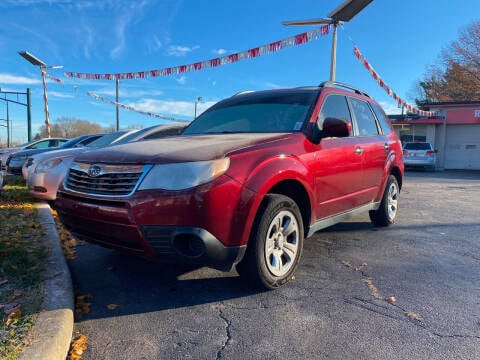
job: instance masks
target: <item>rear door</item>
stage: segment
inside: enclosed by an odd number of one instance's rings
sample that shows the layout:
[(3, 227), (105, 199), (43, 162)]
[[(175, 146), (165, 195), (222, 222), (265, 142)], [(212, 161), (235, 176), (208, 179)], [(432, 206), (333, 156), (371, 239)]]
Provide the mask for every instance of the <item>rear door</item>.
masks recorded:
[(362, 192), (358, 194), (360, 203), (367, 203), (374, 200), (380, 189), (380, 187), (383, 183), (386, 164), (390, 146), (387, 138), (382, 132), (371, 107), (367, 101), (354, 97), (348, 97), (348, 101), (351, 109), (354, 126), (354, 131), (356, 140), (356, 151), (362, 154), (362, 173), (361, 177), (362, 187)]

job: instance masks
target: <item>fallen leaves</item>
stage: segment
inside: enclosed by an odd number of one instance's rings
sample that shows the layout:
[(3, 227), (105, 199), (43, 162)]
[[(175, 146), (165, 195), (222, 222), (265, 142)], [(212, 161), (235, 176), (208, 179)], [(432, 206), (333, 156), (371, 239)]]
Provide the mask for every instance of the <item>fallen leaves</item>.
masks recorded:
[(346, 267), (352, 270), (361, 272), (363, 277), (362, 281), (366, 284), (371, 294), (375, 299), (379, 300), (383, 300), (392, 305), (404, 311), (405, 315), (412, 320), (421, 321), (421, 317), (417, 314), (413, 312), (404, 310), (399, 305), (395, 304), (397, 300), (395, 296), (382, 297), (379, 290), (375, 285), (371, 277), (366, 277), (366, 272), (365, 274), (364, 269), (369, 265), (365, 262), (358, 266), (354, 266), (351, 262), (344, 260), (340, 262)]
[(382, 297), (379, 292), (377, 288), (373, 283), (373, 279), (369, 278), (361, 280), (366, 283), (372, 295), (375, 299), (382, 299)]
[(67, 260), (71, 260), (75, 259), (76, 255), (75, 248), (77, 246), (77, 242), (67, 229), (62, 225), (58, 218), (58, 214), (55, 210), (51, 209), (51, 212), (54, 219), (58, 235), (61, 241), (61, 246), (64, 256)]
[(90, 312), (90, 306), (92, 304), (87, 301), (91, 299), (92, 299), (94, 295), (90, 294), (86, 294), (84, 295), (80, 295), (76, 296), (75, 307), (75, 315), (76, 319), (81, 319), (82, 317)]
[(118, 308), (119, 306), (120, 305), (116, 304), (111, 303), (113, 304), (109, 304), (105, 307), (107, 307), (107, 309), (112, 310), (114, 310)]
[(86, 344), (87, 340), (87, 336), (86, 336), (82, 334), (82, 335), (77, 336), (72, 342), (70, 348), (68, 360), (81, 360), (81, 358), (84, 352), (87, 348)]
[(413, 312), (408, 311), (407, 313), (406, 311), (406, 316), (407, 316), (411, 319), (418, 321), (421, 321), (421, 319), (419, 315)]
[(393, 296), (388, 296), (390, 297), (386, 297), (385, 300), (390, 303), (392, 303), (396, 302), (396, 298)]
[(43, 227), (38, 218), (38, 213), (34, 206), (34, 201), (29, 195), (25, 184), (13, 186), (9, 184), (4, 187), (0, 193), (0, 303), (0, 355), (0, 359), (6, 359), (15, 358), (24, 346), (26, 337), (34, 322), (35, 316), (40, 307), (43, 294), (41, 287), (44, 274), (44, 265), (48, 252), (43, 240), (44, 232)]

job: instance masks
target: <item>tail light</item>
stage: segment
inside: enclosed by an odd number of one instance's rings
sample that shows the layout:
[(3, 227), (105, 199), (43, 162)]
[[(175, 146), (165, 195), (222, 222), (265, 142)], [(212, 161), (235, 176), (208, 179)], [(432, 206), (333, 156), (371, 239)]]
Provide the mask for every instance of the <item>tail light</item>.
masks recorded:
[(430, 150), (426, 152), (426, 156), (434, 156), (435, 155), (435, 151)]
[(403, 156), (408, 156), (408, 151), (407, 150), (403, 150)]

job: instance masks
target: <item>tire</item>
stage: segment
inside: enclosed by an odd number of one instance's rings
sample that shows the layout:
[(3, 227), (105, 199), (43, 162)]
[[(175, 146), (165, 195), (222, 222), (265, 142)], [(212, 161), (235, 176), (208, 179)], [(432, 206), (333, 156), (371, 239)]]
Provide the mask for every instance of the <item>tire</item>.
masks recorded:
[(389, 175), (380, 206), (377, 210), (373, 210), (369, 212), (370, 219), (375, 226), (388, 226), (394, 223), (396, 220), (398, 212), (398, 200), (400, 191), (397, 180), (394, 175)]
[(266, 196), (256, 216), (251, 232), (249, 241), (244, 259), (237, 266), (237, 271), (246, 281), (264, 289), (275, 289), (284, 285), (291, 279), (299, 261), (303, 248), (304, 231), (303, 222), (300, 211), (296, 203), (290, 198), (282, 195), (272, 194)]

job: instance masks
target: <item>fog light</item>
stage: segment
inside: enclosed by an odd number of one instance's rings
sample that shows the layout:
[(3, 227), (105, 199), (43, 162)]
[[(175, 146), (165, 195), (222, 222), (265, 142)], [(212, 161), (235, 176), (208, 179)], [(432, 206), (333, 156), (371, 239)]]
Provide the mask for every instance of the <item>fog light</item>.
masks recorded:
[(205, 247), (203, 242), (198, 236), (191, 234), (179, 234), (173, 239), (173, 244), (176, 250), (182, 255), (186, 257), (195, 257), (193, 258), (199, 257), (203, 255), (205, 251)]

